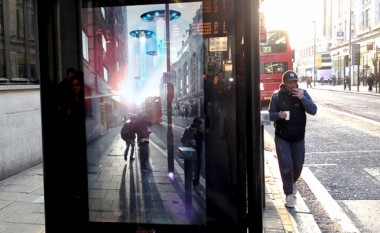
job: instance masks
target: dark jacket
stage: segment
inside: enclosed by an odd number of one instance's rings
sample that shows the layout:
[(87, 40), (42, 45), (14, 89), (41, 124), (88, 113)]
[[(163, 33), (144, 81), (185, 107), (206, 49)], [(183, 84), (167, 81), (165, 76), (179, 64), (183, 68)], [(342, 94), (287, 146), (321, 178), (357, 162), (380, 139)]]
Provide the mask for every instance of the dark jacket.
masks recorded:
[(203, 139), (204, 137), (201, 126), (193, 123), (190, 126), (186, 127), (183, 134), (181, 138), (182, 145), (188, 147), (192, 147), (196, 150), (198, 154), (201, 154), (202, 148)]
[(145, 115), (141, 117), (140, 118), (136, 123), (136, 129), (137, 139), (139, 144), (141, 143), (146, 144), (144, 143), (149, 143), (149, 137), (151, 132), (150, 128), (149, 128), (151, 124), (147, 116)]
[(124, 123), (124, 124), (121, 130), (121, 136), (124, 141), (133, 140), (136, 138), (136, 134), (135, 136), (136, 131), (135, 126), (135, 122), (130, 119)]
[[(306, 121), (306, 113), (313, 115), (315, 115), (317, 111), (317, 107), (305, 89), (304, 92), (304, 96), (301, 100), (296, 97), (293, 97), (291, 93), (287, 90), (283, 84), (281, 84), (279, 90), (273, 94), (270, 103), (268, 111), (269, 111), (270, 120), (274, 121), (275, 131), (275, 135), (289, 141), (298, 141), (304, 139), (305, 135)], [(278, 118), (278, 111), (290, 111), (290, 119), (288, 120)]]

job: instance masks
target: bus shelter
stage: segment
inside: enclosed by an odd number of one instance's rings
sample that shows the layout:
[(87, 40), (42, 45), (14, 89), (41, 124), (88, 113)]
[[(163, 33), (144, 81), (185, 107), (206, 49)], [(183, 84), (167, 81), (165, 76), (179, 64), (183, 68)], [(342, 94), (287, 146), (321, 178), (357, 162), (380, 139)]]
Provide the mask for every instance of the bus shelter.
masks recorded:
[[(41, 75), (41, 107), (42, 115), (46, 232), (69, 231), (76, 227), (97, 232), (241, 232), (260, 232), (263, 228), (262, 219), (264, 188), (262, 147), (263, 143), (260, 113), (259, 28), (259, 1), (245, 0), (161, 1), (54, 0), (46, 2), (37, 0)], [(134, 153), (126, 149), (126, 143), (120, 136), (120, 130), (124, 122), (129, 119), (136, 120), (134, 131)], [(195, 145), (185, 144), (181, 140), (187, 127), (194, 127), (197, 136)], [(147, 99), (156, 100), (148, 112), (145, 104)], [(68, 70), (74, 70), (74, 75), (71, 79), (65, 75)], [(159, 120), (148, 120), (158, 114)]]

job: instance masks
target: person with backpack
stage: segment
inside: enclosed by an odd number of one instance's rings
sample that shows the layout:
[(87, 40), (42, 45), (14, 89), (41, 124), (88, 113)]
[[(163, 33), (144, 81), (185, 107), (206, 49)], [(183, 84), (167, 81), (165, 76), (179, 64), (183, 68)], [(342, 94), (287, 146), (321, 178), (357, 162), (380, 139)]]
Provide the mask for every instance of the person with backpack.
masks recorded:
[(132, 115), (130, 118), (125, 121), (120, 133), (122, 138), (126, 143), (126, 148), (124, 154), (124, 160), (127, 161), (128, 154), (129, 150), (130, 147), (131, 149), (130, 156), (130, 160), (131, 162), (134, 158), (133, 157), (135, 145), (136, 132), (135, 119)]

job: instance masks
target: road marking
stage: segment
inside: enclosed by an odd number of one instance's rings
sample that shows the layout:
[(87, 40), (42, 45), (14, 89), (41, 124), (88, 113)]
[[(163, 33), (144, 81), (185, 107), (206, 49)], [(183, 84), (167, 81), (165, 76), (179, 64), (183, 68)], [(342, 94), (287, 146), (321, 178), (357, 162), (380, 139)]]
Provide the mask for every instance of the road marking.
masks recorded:
[(345, 112), (338, 110), (327, 107), (322, 106), (318, 106), (318, 108), (322, 108), (329, 111), (334, 112), (338, 114), (344, 115), (352, 118), (355, 118), (361, 121), (366, 121), (364, 122), (370, 123), (375, 125), (380, 126), (380, 122), (376, 121), (366, 118), (360, 116), (354, 115), (350, 113)]
[(342, 154), (353, 153), (380, 153), (380, 150), (356, 150), (354, 151), (327, 151), (323, 152), (325, 151), (317, 152), (309, 152), (305, 153), (306, 155), (313, 154), (339, 154), (344, 153)]
[(337, 164), (304, 164), (304, 166), (308, 167), (319, 166), (337, 166)]
[(364, 168), (364, 170), (372, 176), (379, 181), (380, 181), (380, 167), (373, 167), (371, 168)]
[(310, 169), (305, 166), (301, 175), (304, 180), (307, 184), (318, 200), (323, 206), (326, 211), (330, 217), (334, 222), (339, 224), (343, 230), (343, 232), (350, 233), (360, 233), (360, 232), (344, 212), (335, 200), (331, 196), (325, 188), (317, 179), (312, 173)]

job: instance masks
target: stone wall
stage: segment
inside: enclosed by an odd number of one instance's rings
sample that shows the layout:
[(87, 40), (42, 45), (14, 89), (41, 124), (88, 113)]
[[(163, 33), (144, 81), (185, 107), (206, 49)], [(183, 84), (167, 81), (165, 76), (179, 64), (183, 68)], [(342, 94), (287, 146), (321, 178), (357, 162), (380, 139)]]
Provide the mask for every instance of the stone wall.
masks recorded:
[(42, 142), (41, 119), (40, 90), (39, 85), (12, 85), (8, 86), (2, 85), (0, 88), (0, 159), (0, 180), (4, 179), (19, 173), (27, 169), (42, 163)]

